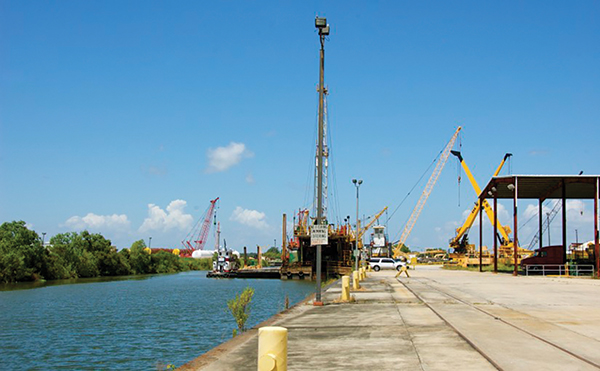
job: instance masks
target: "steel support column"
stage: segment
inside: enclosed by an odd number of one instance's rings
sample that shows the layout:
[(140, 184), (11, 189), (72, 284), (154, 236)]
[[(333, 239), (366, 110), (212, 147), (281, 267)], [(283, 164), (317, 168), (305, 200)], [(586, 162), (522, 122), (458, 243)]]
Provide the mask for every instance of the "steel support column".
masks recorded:
[(594, 198), (594, 243), (596, 248), (594, 250), (594, 254), (596, 257), (596, 273), (597, 277), (600, 277), (600, 248), (598, 242), (598, 197), (600, 197), (600, 177), (596, 179), (596, 195)]
[(482, 256), (483, 248), (482, 250), (483, 245), (482, 238), (483, 234), (482, 230), (483, 230), (482, 224), (483, 226), (482, 219), (483, 207), (480, 207), (479, 212), (479, 272), (482, 272)]
[(514, 267), (513, 276), (518, 276), (518, 222), (517, 211), (518, 189), (518, 179), (515, 175), (514, 180), (514, 186), (513, 209), (513, 241), (514, 251), (513, 253), (514, 257), (513, 262), (514, 260)]
[(497, 256), (498, 242), (497, 215), (497, 198), (495, 192), (494, 195), (493, 201), (494, 213), (494, 264), (494, 273), (497, 273)]
[(567, 260), (567, 224), (566, 226), (567, 221), (566, 202), (566, 184), (563, 180), (562, 189), (562, 233), (563, 259), (562, 264), (566, 264)]
[(543, 246), (542, 236), (543, 234), (543, 203), (542, 199), (539, 199), (538, 211), (539, 217), (538, 223), (539, 233), (539, 240), (538, 242), (539, 248), (540, 250)]

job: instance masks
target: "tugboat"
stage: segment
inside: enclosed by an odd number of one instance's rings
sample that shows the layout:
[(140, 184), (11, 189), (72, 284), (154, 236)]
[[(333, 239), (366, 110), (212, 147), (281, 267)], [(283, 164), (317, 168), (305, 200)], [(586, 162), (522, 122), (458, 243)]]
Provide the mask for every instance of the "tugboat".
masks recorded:
[(237, 270), (236, 261), (233, 250), (229, 250), (225, 247), (224, 249), (220, 249), (218, 252), (217, 260), (213, 262), (213, 273), (228, 274), (232, 272)]
[(213, 263), (213, 271), (207, 273), (207, 277), (212, 278), (229, 278), (236, 277), (237, 270), (238, 268), (236, 262), (237, 260), (235, 255), (236, 251), (227, 248), (226, 241), (224, 241), (224, 245), (222, 249), (220, 246), (220, 222), (217, 227), (215, 252), (217, 253), (217, 259)]

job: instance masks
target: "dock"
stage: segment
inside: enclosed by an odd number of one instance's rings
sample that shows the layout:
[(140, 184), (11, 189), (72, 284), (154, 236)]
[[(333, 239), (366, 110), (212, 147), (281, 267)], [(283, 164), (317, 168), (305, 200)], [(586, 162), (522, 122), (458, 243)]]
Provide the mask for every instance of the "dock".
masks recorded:
[(434, 266), (419, 266), (410, 272), (410, 277), (395, 278), (393, 271), (369, 272), (360, 289), (350, 292), (356, 301), (349, 303), (338, 303), (342, 286), (338, 281), (323, 292), (324, 307), (313, 306), (310, 298), (182, 366), (180, 370), (257, 370), (258, 327), (281, 326), (288, 328), (288, 370), (366, 370), (370, 369), (393, 370), (532, 370), (542, 369), (595, 370), (600, 369), (600, 288), (600, 281), (587, 278), (530, 277), (499, 274), (444, 270)]
[(206, 277), (213, 278), (258, 278), (263, 279), (267, 278), (274, 279), (280, 279), (280, 267), (265, 267), (267, 268), (251, 269), (242, 269), (229, 272), (208, 272)]

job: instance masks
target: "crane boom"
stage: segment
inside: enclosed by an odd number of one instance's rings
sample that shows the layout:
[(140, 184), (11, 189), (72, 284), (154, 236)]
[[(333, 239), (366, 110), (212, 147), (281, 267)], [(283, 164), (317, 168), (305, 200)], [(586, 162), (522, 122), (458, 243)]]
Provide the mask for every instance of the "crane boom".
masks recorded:
[(437, 162), (436, 166), (426, 185), (426, 186), (415, 207), (403, 231), (399, 241), (393, 251), (395, 259), (401, 254), (400, 249), (406, 241), (420, 214), (427, 200), (445, 165), (459, 133), (461, 129), (460, 125), (442, 152), (440, 157)]
[[(471, 227), (482, 205), (493, 227), (494, 224), (494, 214), (489, 204), (485, 199), (481, 204), (478, 200), (464, 223), (457, 231), (456, 236), (450, 240), (450, 246), (455, 248), (461, 245), (461, 240)], [(470, 171), (462, 155), (459, 151), (451, 151), (452, 154), (458, 158), (477, 196), (482, 192), (477, 182)], [(496, 222), (500, 236), (500, 240), (501, 244), (508, 244), (510, 241), (510, 237), (508, 236), (507, 227), (503, 226), (497, 221)], [(507, 153), (494, 173), (493, 176), (497, 176), (504, 164), (507, 158), (511, 157), (513, 154)]]
[[(210, 222), (212, 218), (215, 211), (216, 202), (219, 200), (219, 196), (215, 199), (210, 201), (210, 204), (202, 218), (197, 222), (195, 226), (182, 243), (185, 250), (184, 254), (190, 256), (194, 250), (202, 250), (206, 243), (210, 228)], [(198, 226), (201, 221), (202, 223), (198, 229)]]
[(379, 218), (388, 208), (387, 206), (379, 212), (373, 218), (366, 226), (361, 229), (359, 233), (357, 238), (359, 249), (362, 249), (363, 244), (362, 242), (362, 238), (365, 233)]
[(376, 214), (373, 218), (366, 226), (362, 228), (359, 234), (358, 238), (361, 239), (361, 238), (365, 233), (381, 216), (388, 208), (387, 205), (386, 207)]

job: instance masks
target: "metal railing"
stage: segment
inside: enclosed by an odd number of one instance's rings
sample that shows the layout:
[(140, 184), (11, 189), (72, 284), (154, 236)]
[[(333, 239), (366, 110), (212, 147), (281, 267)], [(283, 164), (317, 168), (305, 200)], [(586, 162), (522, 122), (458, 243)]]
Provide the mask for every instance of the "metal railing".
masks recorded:
[(569, 276), (593, 276), (595, 271), (593, 265), (573, 265), (551, 264), (546, 264), (544, 265), (527, 265), (525, 268), (525, 273), (527, 276), (532, 275), (540, 275), (544, 276), (548, 275)]

